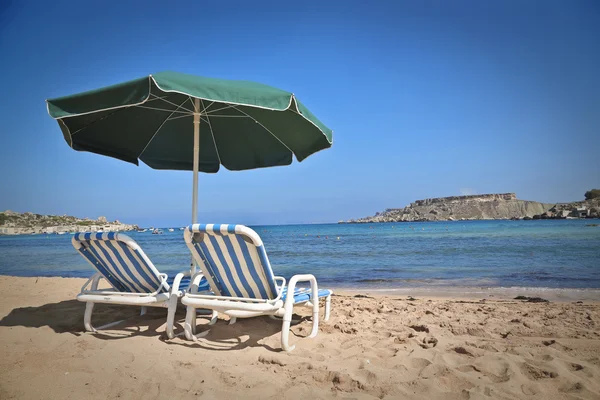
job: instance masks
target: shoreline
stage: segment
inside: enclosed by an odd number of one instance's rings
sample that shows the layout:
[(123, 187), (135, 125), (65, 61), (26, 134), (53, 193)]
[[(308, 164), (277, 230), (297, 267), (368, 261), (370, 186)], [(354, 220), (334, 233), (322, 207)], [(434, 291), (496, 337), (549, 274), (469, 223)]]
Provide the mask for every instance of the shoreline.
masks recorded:
[(380, 296), (402, 296), (423, 297), (429, 299), (462, 300), (515, 300), (516, 296), (539, 297), (554, 302), (570, 302), (577, 301), (600, 302), (600, 288), (559, 288), (537, 287), (473, 287), (465, 286), (443, 287), (436, 286), (428, 287), (399, 288), (344, 288), (334, 289), (334, 293), (349, 295), (365, 294), (377, 297)]
[[(577, 301), (600, 302), (600, 288), (561, 288), (539, 287), (489, 287), (467, 286), (423, 286), (388, 288), (330, 286), (325, 284), (320, 286), (333, 290), (335, 294), (342, 296), (351, 296), (364, 295), (378, 298), (391, 296), (420, 297), (428, 299), (445, 300), (515, 300), (516, 296), (539, 297), (554, 302), (572, 302)], [(5, 275), (0, 274), (0, 280), (15, 278), (27, 280), (63, 279), (77, 281), (81, 286), (89, 277), (39, 276), (27, 276)]]

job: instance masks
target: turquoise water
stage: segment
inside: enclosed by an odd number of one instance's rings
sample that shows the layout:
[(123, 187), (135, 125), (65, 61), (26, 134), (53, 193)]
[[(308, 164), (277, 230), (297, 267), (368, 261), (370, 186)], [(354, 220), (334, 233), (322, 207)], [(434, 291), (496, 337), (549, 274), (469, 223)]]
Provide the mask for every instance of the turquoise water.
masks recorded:
[[(311, 225), (267, 226), (253, 227), (263, 239), (276, 275), (290, 276), (299, 273), (311, 273), (317, 276), (320, 284), (337, 288), (376, 288), (389, 289), (406, 287), (441, 286), (585, 288), (600, 288), (600, 227), (585, 226), (598, 220), (541, 220), (537, 221), (482, 221), (343, 225), (333, 224)], [(87, 277), (94, 271), (70, 244), (71, 234), (58, 235), (0, 236), (0, 275)], [(180, 229), (170, 233), (166, 229), (163, 235), (132, 232), (126, 233), (137, 241), (161, 271), (176, 272), (188, 268), (190, 257)]]

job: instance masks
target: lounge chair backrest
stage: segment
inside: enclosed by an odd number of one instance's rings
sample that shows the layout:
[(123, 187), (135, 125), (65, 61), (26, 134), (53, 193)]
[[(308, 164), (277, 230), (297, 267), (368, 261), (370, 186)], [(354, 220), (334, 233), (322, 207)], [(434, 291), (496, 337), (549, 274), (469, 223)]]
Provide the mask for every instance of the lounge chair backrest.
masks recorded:
[[(160, 288), (161, 280), (159, 272), (134, 240), (123, 234), (110, 232), (108, 233), (76, 233), (72, 239), (72, 244), (85, 259), (118, 291), (140, 293), (154, 293)], [(171, 288), (167, 284), (160, 290), (165, 293)]]
[(195, 224), (187, 227), (184, 233), (185, 240), (194, 258), (199, 265), (214, 292), (219, 295), (223, 296), (260, 299), (275, 299), (277, 295), (277, 290), (272, 270), (265, 250), (262, 241), (256, 232), (246, 226), (229, 224)]

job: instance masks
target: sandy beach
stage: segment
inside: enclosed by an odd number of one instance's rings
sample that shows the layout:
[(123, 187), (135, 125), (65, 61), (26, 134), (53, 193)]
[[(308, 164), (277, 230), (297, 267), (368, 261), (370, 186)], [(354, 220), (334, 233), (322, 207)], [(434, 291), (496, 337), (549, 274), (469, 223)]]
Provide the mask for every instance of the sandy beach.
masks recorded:
[[(74, 300), (84, 280), (72, 278), (22, 278), (1, 276), (0, 284), (4, 299), (0, 304), (0, 338), (2, 349), (0, 360), (0, 399), (81, 398), (240, 398), (342, 398), (353, 399), (392, 398), (420, 398), (469, 399), (480, 398), (587, 399), (600, 398), (600, 306), (596, 291), (557, 297), (559, 301), (540, 303), (511, 299), (512, 293), (497, 293), (479, 296), (424, 296), (419, 291), (381, 294), (347, 292), (333, 297), (331, 321), (322, 323), (316, 339), (302, 339), (310, 330), (308, 319), (295, 326), (290, 341), (298, 346), (291, 354), (280, 351), (280, 323), (267, 318), (247, 319), (229, 327), (224, 316), (205, 337), (194, 344), (179, 337), (169, 341), (165, 334), (166, 309), (152, 309), (144, 316), (136, 316), (138, 308), (98, 305), (93, 320), (98, 325), (127, 317), (135, 318), (97, 335), (83, 332), (84, 304)], [(183, 306), (178, 313), (178, 332), (182, 332)], [(306, 317), (308, 313), (299, 308), (299, 315)]]

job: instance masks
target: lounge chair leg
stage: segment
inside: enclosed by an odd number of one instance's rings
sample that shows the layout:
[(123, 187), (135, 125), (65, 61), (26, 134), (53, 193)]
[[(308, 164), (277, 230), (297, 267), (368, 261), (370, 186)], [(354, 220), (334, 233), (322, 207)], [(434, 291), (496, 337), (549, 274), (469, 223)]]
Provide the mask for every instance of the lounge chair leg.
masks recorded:
[(191, 331), (195, 336), (197, 329), (197, 314), (195, 308), (194, 310), (191, 321)]
[(313, 304), (312, 326), (311, 334), (307, 337), (312, 338), (313, 338), (317, 336), (318, 332), (319, 316), (319, 301), (320, 300), (316, 299)]
[(230, 317), (229, 325), (232, 325), (236, 323), (237, 319), (236, 317)]
[(287, 352), (294, 350), (295, 346), (290, 346), (288, 341), (289, 337), (289, 333), (291, 321), (292, 319), (293, 305), (289, 306), (291, 307), (285, 309), (282, 326), (281, 339), (282, 349)]
[(194, 331), (195, 333), (195, 322), (196, 324), (195, 318), (196, 312), (195, 308), (188, 306), (187, 305), (186, 318), (184, 325), (185, 337), (189, 340), (195, 340)]
[(86, 307), (84, 315), (84, 324), (86, 331), (92, 332), (96, 332), (96, 330), (91, 324), (91, 318), (94, 306), (94, 302), (86, 302)]
[[(177, 296), (172, 296), (169, 300), (167, 319), (166, 331), (168, 339), (172, 339), (175, 337), (174, 332), (174, 322), (175, 314), (177, 306), (177, 300), (178, 300)], [(147, 307), (141, 307), (144, 309)]]
[(330, 295), (326, 297), (325, 302), (325, 310), (324, 321), (328, 321), (330, 316), (331, 297), (331, 295)]
[(141, 316), (145, 315), (147, 311), (147, 307), (146, 306), (142, 306), (141, 308), (140, 315)]
[(217, 322), (218, 318), (218, 312), (214, 310), (213, 310), (210, 322), (209, 321), (208, 325), (213, 325)]

